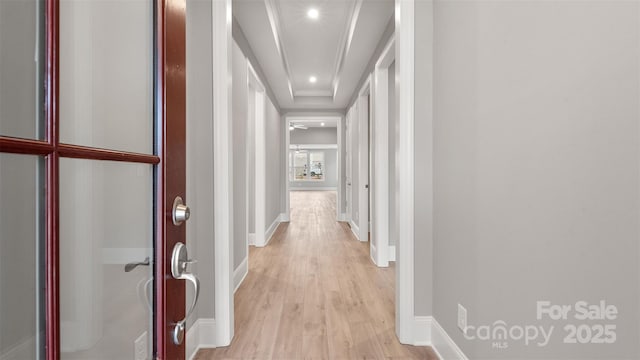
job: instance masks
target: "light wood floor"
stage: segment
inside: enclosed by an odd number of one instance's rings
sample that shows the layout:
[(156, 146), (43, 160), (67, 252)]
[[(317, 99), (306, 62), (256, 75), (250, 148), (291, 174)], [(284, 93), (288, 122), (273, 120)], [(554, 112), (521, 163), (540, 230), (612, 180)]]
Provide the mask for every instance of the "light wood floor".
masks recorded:
[(235, 338), (229, 347), (199, 351), (195, 358), (200, 360), (211, 359), (416, 359), (433, 360), (438, 359), (431, 348), (401, 345), (395, 336), (394, 293), (395, 271), (393, 267), (383, 269), (375, 267), (369, 257), (368, 243), (357, 242), (346, 223), (335, 222), (335, 192), (321, 191), (291, 192), (291, 222), (280, 225), (270, 243), (264, 248), (250, 248), (248, 276), (235, 294)]

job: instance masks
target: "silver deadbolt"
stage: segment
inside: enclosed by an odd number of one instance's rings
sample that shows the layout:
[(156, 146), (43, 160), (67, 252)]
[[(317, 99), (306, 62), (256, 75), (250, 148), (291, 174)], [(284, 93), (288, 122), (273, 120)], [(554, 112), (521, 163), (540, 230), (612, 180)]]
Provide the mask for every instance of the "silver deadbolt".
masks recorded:
[(194, 274), (188, 272), (188, 265), (196, 262), (197, 261), (188, 259), (187, 247), (182, 242), (177, 242), (173, 249), (171, 261), (171, 271), (172, 275), (175, 279), (189, 281), (194, 287), (194, 295), (191, 305), (186, 313), (185, 318), (175, 323), (172, 335), (173, 344), (180, 345), (184, 340), (185, 326), (187, 318), (191, 315), (195, 308), (199, 297), (199, 291), (200, 287), (199, 280)]
[(183, 203), (183, 199), (178, 195), (174, 200), (172, 212), (172, 216), (173, 222), (175, 226), (181, 225), (185, 221), (189, 219), (190, 215), (190, 208)]

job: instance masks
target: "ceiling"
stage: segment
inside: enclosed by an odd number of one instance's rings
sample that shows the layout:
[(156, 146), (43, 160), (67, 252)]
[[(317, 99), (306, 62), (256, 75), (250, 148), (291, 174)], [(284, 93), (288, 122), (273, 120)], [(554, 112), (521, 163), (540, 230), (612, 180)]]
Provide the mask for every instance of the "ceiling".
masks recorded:
[(337, 127), (338, 120), (334, 118), (326, 118), (328, 119), (308, 120), (303, 120), (291, 119), (291, 124), (300, 125), (310, 128), (316, 127), (335, 128)]
[[(345, 110), (393, 14), (394, 9), (393, 0), (233, 0), (233, 14), (241, 28), (275, 96), (280, 108), (294, 110), (322, 109)], [(317, 10), (317, 19), (310, 18), (307, 13), (311, 9)], [(309, 80), (312, 76), (316, 78), (315, 84)]]

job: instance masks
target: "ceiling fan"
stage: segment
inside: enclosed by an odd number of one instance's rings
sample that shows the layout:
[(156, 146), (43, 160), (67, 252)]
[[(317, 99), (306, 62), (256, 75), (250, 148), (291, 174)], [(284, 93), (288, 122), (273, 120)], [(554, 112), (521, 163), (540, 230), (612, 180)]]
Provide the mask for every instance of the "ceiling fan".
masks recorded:
[(307, 126), (299, 124), (295, 124), (291, 123), (289, 129), (290, 131), (296, 129), (307, 130), (308, 128)]

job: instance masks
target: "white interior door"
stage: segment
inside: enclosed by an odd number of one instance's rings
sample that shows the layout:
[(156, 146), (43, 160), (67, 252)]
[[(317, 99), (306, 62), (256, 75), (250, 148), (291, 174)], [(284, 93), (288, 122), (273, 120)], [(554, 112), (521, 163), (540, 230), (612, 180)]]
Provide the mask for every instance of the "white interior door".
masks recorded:
[(359, 197), (358, 195), (359, 204), (358, 208), (359, 214), (358, 218), (359, 236), (361, 241), (368, 241), (369, 237), (369, 147), (369, 101), (368, 92), (359, 97), (357, 108), (358, 119), (358, 147), (359, 151), (358, 158), (358, 187)]
[(346, 216), (346, 221), (350, 223), (353, 219), (352, 212), (353, 207), (352, 204), (352, 159), (353, 153), (351, 149), (352, 147), (352, 112), (350, 111), (346, 117), (346, 137), (345, 158), (346, 162), (345, 166), (346, 190), (346, 210), (345, 208)]

